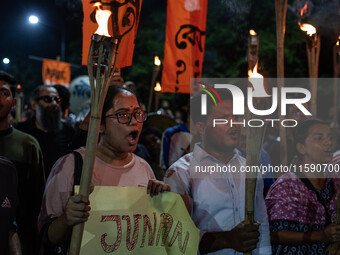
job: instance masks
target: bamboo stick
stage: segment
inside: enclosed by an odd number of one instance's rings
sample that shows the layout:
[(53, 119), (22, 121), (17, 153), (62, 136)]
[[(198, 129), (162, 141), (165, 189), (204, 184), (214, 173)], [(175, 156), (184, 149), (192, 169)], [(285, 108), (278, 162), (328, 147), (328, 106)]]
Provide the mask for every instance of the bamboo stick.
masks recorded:
[(310, 80), (311, 98), (311, 103), (310, 107), (312, 115), (315, 119), (317, 116), (317, 83), (318, 73), (319, 63), (319, 59), (321, 44), (320, 36), (317, 33), (311, 36), (307, 35), (306, 36), (306, 46), (308, 62), (308, 67)]
[[(338, 80), (340, 64), (339, 59), (340, 55), (340, 46), (336, 44), (333, 48), (333, 57), (334, 77), (334, 85), (333, 83), (334, 89), (334, 106), (333, 104), (334, 109), (333, 124), (335, 128), (338, 128), (338, 120), (337, 116), (338, 112)], [(335, 224), (339, 225), (340, 223), (340, 189), (338, 189), (337, 197), (337, 201), (336, 214)], [(335, 255), (338, 253), (336, 252), (340, 250), (340, 244), (338, 241), (337, 243), (333, 243), (329, 245), (329, 255)], [(339, 42), (340, 40), (340, 36), (338, 41)]]
[[(278, 109), (281, 109), (281, 90), (284, 85), (284, 41), (286, 21), (287, 5), (288, 0), (275, 0), (276, 23), (277, 45), (277, 68), (278, 88)], [(287, 165), (287, 145), (286, 130), (281, 124), (279, 128), (280, 144), (280, 160), (282, 165)], [(278, 115), (281, 123), (284, 119), (282, 115)]]
[[(265, 128), (263, 127), (249, 127), (247, 124), (246, 131), (246, 166), (260, 166), (260, 160)], [(255, 222), (254, 217), (254, 211), (256, 187), (258, 173), (248, 172), (246, 174), (245, 207), (245, 224), (252, 224)], [(266, 103), (266, 98), (253, 98), (253, 104), (256, 109), (263, 109)], [(253, 114), (248, 110), (246, 114), (246, 120), (255, 118), (259, 119), (260, 117)], [(251, 252), (246, 252), (245, 255), (251, 255)], [(252, 88), (248, 88), (248, 90), (252, 90)]]
[[(152, 78), (150, 89), (149, 95), (148, 106), (147, 111), (149, 112), (151, 111), (151, 107), (153, 99), (153, 94), (154, 88), (158, 74), (160, 70), (160, 63), (159, 65), (155, 63), (154, 66)], [(157, 112), (157, 109), (156, 110)]]
[[(118, 39), (114, 39), (114, 44), (106, 60), (103, 59), (103, 54), (105, 42), (99, 38), (99, 43), (98, 60), (94, 63), (93, 57), (95, 44), (93, 38), (91, 44), (88, 61), (88, 69), (90, 81), (91, 93), (91, 114), (86, 145), (86, 148), (80, 183), (79, 195), (89, 196), (89, 190), (92, 177), (94, 162), (96, 155), (97, 145), (103, 105), (111, 77), (114, 73), (118, 46)], [(70, 247), (70, 255), (78, 255), (80, 251), (84, 227), (84, 223), (81, 223), (74, 226), (73, 228)], [(101, 64), (104, 60), (106, 66)], [(96, 71), (95, 78), (93, 71)]]
[[(340, 56), (340, 45), (334, 45), (333, 50), (333, 72), (334, 76), (333, 91), (333, 127), (338, 128), (339, 128), (338, 119), (338, 105), (339, 101), (338, 94), (339, 93), (338, 88), (338, 79), (337, 79), (339, 75), (340, 61), (339, 62)], [(339, 44), (340, 39), (337, 41)]]

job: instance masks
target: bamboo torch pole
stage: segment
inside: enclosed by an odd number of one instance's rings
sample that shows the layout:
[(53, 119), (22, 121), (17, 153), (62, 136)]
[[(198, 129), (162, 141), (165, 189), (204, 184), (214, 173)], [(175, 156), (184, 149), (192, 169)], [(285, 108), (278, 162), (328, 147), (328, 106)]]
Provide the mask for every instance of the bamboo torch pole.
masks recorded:
[[(278, 88), (278, 109), (281, 109), (281, 90), (284, 85), (284, 41), (286, 22), (287, 4), (288, 0), (275, 0), (276, 23), (277, 45), (277, 68)], [(287, 147), (286, 130), (281, 124), (279, 128), (280, 144), (280, 160), (282, 165), (287, 165)], [(279, 113), (280, 124), (285, 118)]]
[[(260, 166), (260, 160), (263, 141), (265, 127), (251, 127), (247, 124), (246, 131), (246, 166)], [(254, 96), (252, 98), (248, 98), (248, 105), (250, 100), (252, 100), (252, 105), (257, 109), (265, 109), (266, 105), (266, 97), (269, 97), (265, 91), (263, 85), (263, 76), (257, 73), (257, 64), (256, 64), (252, 73), (250, 69), (248, 73), (250, 77), (256, 77), (248, 79), (254, 88), (253, 92), (251, 87), (248, 87), (248, 95), (252, 94)], [(254, 172), (246, 172), (245, 207), (245, 224), (251, 224), (255, 222), (254, 217), (254, 210), (256, 187), (258, 173)], [(261, 116), (256, 116), (248, 110), (246, 114), (246, 121), (256, 118), (257, 119), (265, 119)], [(246, 252), (245, 255), (251, 255), (251, 252)]]
[(338, 105), (339, 101), (338, 94), (339, 93), (338, 88), (338, 80), (340, 65), (340, 35), (336, 43), (333, 48), (333, 61), (334, 75), (333, 94), (334, 92), (333, 99), (333, 127), (338, 128), (339, 128), (338, 117)]
[(253, 70), (258, 60), (259, 42), (259, 37), (255, 31), (254, 30), (250, 30), (249, 32), (248, 45), (248, 70)]
[[(337, 82), (339, 74), (340, 64), (340, 35), (339, 37), (336, 44), (333, 49), (334, 77), (334, 117), (333, 122), (335, 126), (334, 127), (338, 128), (337, 110), (338, 106), (338, 86)], [(338, 189), (337, 197), (337, 201), (336, 214), (335, 224), (340, 225), (340, 189)], [(329, 249), (329, 255), (335, 255), (338, 253), (336, 252), (340, 250), (340, 243), (339, 242), (330, 244)]]
[(153, 99), (153, 93), (154, 87), (158, 74), (160, 70), (161, 62), (158, 56), (155, 56), (154, 61), (154, 68), (152, 78), (150, 89), (148, 105), (147, 111), (150, 112), (151, 108), (151, 106)]
[(313, 117), (316, 118), (317, 116), (317, 83), (319, 63), (319, 59), (321, 44), (320, 36), (317, 32), (315, 27), (311, 25), (306, 23), (302, 24), (299, 22), (300, 29), (306, 32), (306, 47), (308, 62), (308, 67), (310, 80), (311, 98), (311, 104), (310, 106)]
[[(114, 73), (119, 41), (119, 38), (110, 37), (110, 35), (102, 35), (94, 34), (92, 37), (90, 49), (88, 57), (88, 69), (91, 91), (91, 114), (86, 145), (86, 148), (80, 183), (79, 195), (89, 196), (89, 190), (92, 177), (94, 162), (96, 154), (102, 110), (105, 98), (110, 81), (110, 80)], [(70, 248), (70, 255), (78, 255), (80, 251), (84, 227), (84, 223), (73, 226)], [(99, 28), (96, 33), (101, 30)]]
[(22, 119), (23, 100), (23, 90), (20, 84), (18, 84), (16, 90), (16, 97), (17, 101), (16, 106), (16, 113), (15, 120), (16, 122), (20, 122)]

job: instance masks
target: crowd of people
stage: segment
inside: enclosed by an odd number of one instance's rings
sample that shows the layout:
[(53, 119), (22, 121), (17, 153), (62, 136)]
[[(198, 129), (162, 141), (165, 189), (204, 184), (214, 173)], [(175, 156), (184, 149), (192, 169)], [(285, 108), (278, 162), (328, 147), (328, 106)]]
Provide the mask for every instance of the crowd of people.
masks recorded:
[[(287, 132), (288, 154), (288, 163), (301, 171), (287, 173), (280, 175), (270, 172), (263, 176), (258, 174), (255, 196), (255, 223), (245, 224), (245, 197), (246, 175), (243, 171), (218, 173), (214, 176), (193, 171), (196, 166), (207, 166), (232, 167), (239, 170), (246, 165), (246, 134), (240, 125), (214, 125), (214, 119), (225, 119), (240, 122), (239, 116), (233, 116), (233, 96), (223, 91), (217, 91), (221, 98), (221, 104), (216, 104), (208, 98), (206, 116), (196, 109), (200, 109), (202, 91), (198, 93), (173, 114), (168, 101), (153, 115), (171, 119), (167, 125), (159, 125), (148, 120), (148, 114), (130, 81), (126, 85), (121, 81), (110, 86), (105, 99), (101, 118), (100, 133), (91, 182), (91, 186), (145, 186), (151, 196), (170, 191), (180, 194), (194, 223), (200, 231), (199, 254), (239, 254), (252, 251), (252, 254), (327, 254), (329, 244), (340, 242), (340, 225), (335, 224), (338, 188), (339, 184), (336, 174), (325, 171), (315, 172), (310, 171), (311, 166), (339, 165), (339, 132), (333, 129), (324, 121), (306, 117), (294, 106), (287, 106), (287, 118), (298, 120), (298, 125)], [(24, 121), (16, 123), (12, 121), (11, 114), (16, 104), (15, 92), (16, 81), (10, 74), (0, 71), (0, 206), (1, 226), (0, 231), (0, 254), (67, 254), (72, 226), (87, 220), (91, 213), (89, 197), (74, 194), (74, 185), (78, 184), (86, 148), (88, 117), (78, 124), (68, 123), (70, 92), (61, 85), (39, 86), (31, 93), (30, 103), (33, 114)], [(261, 166), (280, 165), (279, 142), (272, 131), (268, 131), (261, 153)]]

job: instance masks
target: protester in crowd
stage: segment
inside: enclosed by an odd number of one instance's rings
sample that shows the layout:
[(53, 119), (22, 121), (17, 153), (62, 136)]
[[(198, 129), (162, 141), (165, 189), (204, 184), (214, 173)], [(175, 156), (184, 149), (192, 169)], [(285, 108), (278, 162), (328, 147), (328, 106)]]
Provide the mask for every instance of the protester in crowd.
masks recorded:
[(184, 155), (190, 152), (190, 146), (193, 136), (190, 131), (190, 116), (189, 112), (183, 112), (183, 121), (179, 125), (172, 127), (165, 130), (162, 136), (160, 159), (160, 164), (161, 168), (166, 169), (177, 160)]
[(336, 164), (340, 165), (340, 130), (337, 128), (332, 128), (333, 137), (332, 150), (333, 151), (334, 151), (331, 164), (335, 165)]
[(165, 171), (159, 166), (161, 143), (160, 138), (161, 140), (161, 135), (160, 131), (156, 128), (151, 126), (149, 127), (143, 128), (140, 138), (140, 144), (144, 145), (146, 148), (148, 152), (149, 156), (149, 161), (147, 160), (151, 167), (152, 168), (157, 180), (163, 180)]
[(21, 247), (19, 237), (17, 231), (15, 219), (16, 210), (18, 203), (18, 198), (17, 191), (18, 185), (17, 172), (15, 166), (11, 161), (6, 158), (0, 156), (0, 205), (1, 203), (0, 212), (0, 220), (1, 224), (0, 233), (0, 254), (7, 255), (21, 255)]
[[(278, 166), (282, 165), (282, 163), (280, 157), (280, 137), (277, 137), (268, 148), (267, 150), (270, 156), (271, 161), (273, 165), (274, 166)], [(289, 127), (291, 128), (286, 128), (287, 144), (287, 164), (291, 163), (295, 155), (294, 141), (293, 137), (293, 133), (294, 127)], [(295, 105), (287, 105), (287, 110), (286, 119), (292, 119), (296, 121), (298, 123), (304, 120), (305, 119), (309, 118), (309, 116), (304, 115), (302, 111)], [(297, 95), (293, 94), (290, 99), (295, 98), (299, 98), (299, 95)], [(309, 110), (308, 103), (307, 105), (306, 103), (302, 105), (308, 110)]]
[(6, 157), (13, 162), (16, 167), (18, 175), (18, 194), (19, 202), (16, 217), (18, 228), (18, 232), (21, 240), (22, 248), (24, 254), (36, 254), (37, 222), (37, 217), (40, 209), (45, 180), (44, 181), (43, 159), (39, 144), (33, 137), (14, 128), (9, 123), (9, 113), (16, 103), (15, 95), (16, 83), (15, 79), (10, 75), (0, 70), (0, 156)]
[(61, 100), (57, 91), (53, 86), (39, 86), (32, 92), (31, 101), (31, 105), (34, 112), (33, 117), (24, 122), (21, 122), (15, 125), (16, 128), (31, 135), (37, 139), (43, 152), (45, 175), (48, 176), (53, 165), (58, 158), (66, 154), (70, 151), (70, 144), (75, 130), (67, 123), (62, 120), (61, 116), (62, 114), (60, 104)]
[(266, 203), (268, 211), (274, 254), (327, 254), (327, 244), (340, 241), (340, 226), (333, 224), (335, 218), (336, 204), (338, 189), (338, 179), (332, 179), (330, 175), (323, 171), (312, 171), (326, 166), (332, 159), (332, 134), (329, 125), (317, 119), (309, 119), (300, 123), (296, 128), (294, 138), (298, 159), (293, 170), (289, 173), (282, 175), (271, 187), (266, 198)]
[[(236, 148), (239, 142), (240, 126), (220, 125), (213, 127), (213, 119), (224, 119), (238, 121), (233, 115), (232, 96), (224, 91), (216, 89), (221, 98), (222, 103), (215, 105), (212, 99), (207, 98), (207, 115), (201, 115), (201, 92), (197, 93), (191, 100), (190, 107), (197, 110), (191, 112), (191, 117), (201, 137), (201, 144), (195, 144), (193, 152), (182, 157), (167, 169), (164, 182), (170, 185), (172, 191), (181, 194), (196, 225), (200, 230), (201, 236), (199, 248), (201, 254), (240, 254), (237, 252), (246, 252), (253, 251), (253, 254), (271, 254), (268, 220), (263, 197), (263, 178), (258, 178), (255, 197), (255, 224), (245, 224), (244, 220), (245, 210), (245, 173), (240, 171), (241, 166), (245, 166), (245, 160)], [(208, 168), (217, 166), (221, 168), (231, 166), (236, 168), (236, 172), (219, 173), (215, 176), (207, 172), (196, 172), (197, 168)]]
[[(131, 92), (121, 87), (115, 86), (111, 86), (108, 90), (105, 100), (102, 113), (102, 118), (100, 130), (101, 136), (96, 155), (92, 179), (92, 185), (101, 186), (148, 186), (147, 190), (151, 195), (170, 190), (169, 186), (161, 182), (154, 180), (155, 176), (147, 162), (132, 153), (136, 148), (143, 124), (147, 117), (146, 113), (142, 111), (135, 95)], [(88, 219), (90, 207), (88, 198), (80, 195), (71, 196), (74, 182), (75, 160), (74, 155), (68, 154), (58, 160), (54, 166), (46, 186), (41, 212), (39, 216), (39, 226), (42, 232), (46, 252), (55, 249), (57, 244), (67, 247), (72, 227), (79, 223), (84, 222)], [(85, 151), (85, 147), (76, 150), (84, 158)]]
[(56, 84), (57, 85), (53, 85), (53, 86), (57, 91), (60, 98), (60, 106), (62, 113), (62, 119), (67, 120), (69, 114), (70, 100), (71, 95), (69, 89), (66, 87), (62, 85)]
[(170, 102), (167, 100), (162, 100), (161, 105), (161, 109), (160, 107), (157, 111), (157, 114), (162, 115), (169, 116), (170, 118), (174, 119), (174, 115), (170, 107)]

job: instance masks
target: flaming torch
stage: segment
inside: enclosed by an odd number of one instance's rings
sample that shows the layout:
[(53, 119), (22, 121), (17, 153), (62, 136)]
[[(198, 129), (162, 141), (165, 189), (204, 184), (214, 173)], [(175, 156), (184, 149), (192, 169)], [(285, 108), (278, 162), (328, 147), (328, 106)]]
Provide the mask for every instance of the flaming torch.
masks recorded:
[(250, 30), (249, 33), (250, 35), (248, 41), (248, 69), (251, 70), (253, 69), (258, 60), (259, 41), (259, 38), (257, 34), (254, 30)]
[[(318, 76), (319, 58), (321, 43), (320, 37), (317, 32), (315, 27), (309, 24), (298, 22), (299, 26), (302, 31), (306, 32), (306, 48), (307, 52), (308, 62), (309, 77), (311, 78), (310, 82), (311, 94), (311, 112), (314, 117), (318, 116), (317, 115), (317, 80)], [(301, 18), (307, 11), (307, 5), (306, 3), (302, 9), (301, 8), (300, 14)]]
[(16, 122), (20, 122), (22, 119), (22, 110), (24, 98), (23, 98), (24, 96), (22, 86), (19, 84), (18, 83), (16, 90), (16, 97), (17, 101), (16, 106), (16, 116), (15, 118)]
[(149, 113), (151, 109), (151, 107), (153, 97), (153, 93), (154, 87), (158, 74), (160, 70), (161, 64), (161, 62), (158, 56), (155, 56), (154, 59), (154, 67), (153, 72), (151, 85), (150, 89), (148, 105), (148, 107), (147, 109)]
[[(251, 127), (247, 124), (246, 131), (246, 162), (247, 166), (260, 166), (260, 159), (265, 128), (261, 127)], [(267, 98), (271, 96), (266, 93), (263, 84), (263, 76), (257, 72), (258, 62), (257, 62), (253, 70), (248, 70), (249, 82), (253, 87), (248, 86), (248, 95), (252, 94), (252, 104), (249, 104), (251, 99), (248, 96), (248, 104), (252, 106), (257, 109), (264, 109), (267, 104)], [(254, 208), (255, 196), (257, 177), (257, 173), (253, 173), (249, 172), (251, 173), (246, 173), (245, 206), (245, 220), (246, 224), (250, 224), (254, 223)], [(246, 114), (246, 119), (247, 121), (256, 117), (248, 110)], [(247, 255), (251, 255), (251, 252), (248, 252)], [(257, 120), (260, 116), (256, 116)]]
[[(92, 37), (90, 49), (88, 57), (88, 69), (91, 91), (91, 114), (86, 145), (86, 149), (80, 184), (79, 194), (85, 196), (89, 196), (89, 189), (93, 171), (94, 161), (96, 153), (101, 119), (101, 114), (110, 79), (114, 72), (115, 68), (119, 39), (110, 36), (107, 26), (111, 11), (102, 9), (101, 3), (97, 2), (94, 6), (98, 8), (95, 16), (99, 27)], [(74, 225), (73, 229), (70, 250), (70, 255), (79, 255), (81, 243), (84, 227), (84, 223)]]
[(155, 96), (155, 110), (156, 112), (159, 106), (159, 104), (162, 88), (160, 82), (157, 82), (155, 88), (154, 86)]

